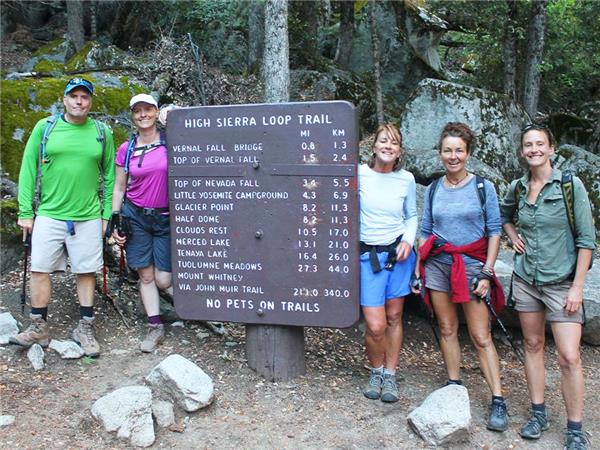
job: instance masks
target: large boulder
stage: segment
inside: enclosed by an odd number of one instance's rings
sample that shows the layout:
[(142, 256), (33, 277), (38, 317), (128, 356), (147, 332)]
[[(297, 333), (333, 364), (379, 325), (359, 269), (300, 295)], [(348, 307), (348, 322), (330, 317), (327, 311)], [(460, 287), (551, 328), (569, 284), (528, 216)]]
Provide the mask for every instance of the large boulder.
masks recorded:
[(16, 335), (19, 331), (18, 324), (10, 312), (4, 312), (0, 314), (0, 344), (7, 344), (10, 337)]
[(407, 420), (411, 428), (422, 438), (430, 444), (436, 446), (442, 446), (467, 440), (469, 436), (469, 429), (471, 418), (469, 397), (467, 389), (463, 386), (449, 385), (435, 391), (428, 396), (419, 407), (415, 409), (408, 415)]
[(128, 439), (133, 446), (147, 447), (153, 444), (155, 437), (152, 416), (152, 394), (150, 388), (143, 386), (128, 386), (116, 390), (100, 398), (92, 405), (91, 412), (93, 417), (102, 422), (105, 429), (110, 432), (116, 431), (119, 438)]
[(554, 162), (554, 166), (561, 170), (569, 169), (580, 178), (588, 191), (588, 195), (592, 205), (592, 211), (595, 221), (597, 236), (600, 237), (600, 156), (594, 154), (580, 147), (572, 145), (561, 145), (556, 151)]
[(401, 118), (401, 130), (403, 137), (403, 146), (408, 153), (407, 168), (415, 173), (416, 178), (426, 183), (444, 172), (437, 155), (439, 135), (447, 122), (463, 122), (469, 125), (477, 135), (477, 139), (472, 158), (486, 165), (481, 167), (475, 160), (471, 162), (470, 169), (493, 180), (503, 179), (508, 181), (521, 175), (522, 171), (517, 155), (521, 127), (529, 121), (527, 113), (506, 95), (449, 82), (433, 79), (426, 79), (421, 81), (406, 103)]
[(21, 72), (29, 72), (33, 71), (40, 72), (64, 72), (64, 66), (67, 62), (75, 53), (75, 46), (67, 39), (57, 39), (43, 46), (34, 52), (32, 56), (21, 68)]
[(165, 359), (151, 371), (146, 380), (153, 388), (160, 398), (168, 400), (173, 400), (179, 407), (188, 412), (193, 412), (205, 407), (212, 403), (214, 396), (214, 387), (212, 379), (199, 367), (195, 364), (182, 356), (174, 353)]

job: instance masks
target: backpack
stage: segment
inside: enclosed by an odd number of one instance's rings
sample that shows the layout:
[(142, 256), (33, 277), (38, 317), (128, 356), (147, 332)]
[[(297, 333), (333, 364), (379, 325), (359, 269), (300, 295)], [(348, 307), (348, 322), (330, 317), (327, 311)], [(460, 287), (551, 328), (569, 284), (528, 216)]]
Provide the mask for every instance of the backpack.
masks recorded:
[[(34, 211), (39, 205), (41, 197), (41, 167), (43, 163), (47, 163), (46, 156), (46, 145), (49, 137), (61, 116), (59, 115), (54, 115), (47, 118), (39, 147), (39, 151), (35, 187)], [(106, 134), (105, 127), (99, 121), (92, 119), (96, 128), (97, 134), (97, 141), (102, 143), (102, 153), (99, 165), (100, 174), (103, 184), (104, 174), (102, 165), (104, 160), (106, 147)], [(103, 185), (101, 189), (103, 192)]]
[[(476, 184), (479, 201), (481, 206), (484, 220), (484, 224), (487, 222), (487, 218), (485, 206), (486, 200), (486, 194), (485, 187), (484, 183), (485, 179), (479, 175), (475, 175), (476, 179)], [(441, 177), (432, 181), (429, 193), (429, 210), (430, 216), (433, 221), (432, 207), (434, 196), (437, 189), (439, 185), (440, 181), (443, 177)]]
[[(573, 239), (575, 239), (576, 235), (575, 217), (574, 214), (575, 204), (573, 180), (573, 173), (569, 170), (562, 171), (561, 182), (561, 189), (567, 215), (569, 226)], [(515, 201), (518, 208), (523, 191), (523, 187), (521, 183), (517, 181), (514, 189)], [(595, 256), (595, 252), (591, 259), (589, 268), (592, 267)]]
[(134, 151), (143, 151), (138, 162), (138, 167), (141, 167), (142, 162), (146, 151), (150, 149), (155, 148), (161, 146), (166, 146), (166, 140), (164, 135), (161, 131), (159, 141), (157, 144), (156, 142), (139, 147), (134, 147), (138, 137), (137, 133), (132, 133), (129, 138), (128, 142), (128, 146), (126, 151), (124, 164), (123, 168), (125, 173), (128, 174), (130, 161)]

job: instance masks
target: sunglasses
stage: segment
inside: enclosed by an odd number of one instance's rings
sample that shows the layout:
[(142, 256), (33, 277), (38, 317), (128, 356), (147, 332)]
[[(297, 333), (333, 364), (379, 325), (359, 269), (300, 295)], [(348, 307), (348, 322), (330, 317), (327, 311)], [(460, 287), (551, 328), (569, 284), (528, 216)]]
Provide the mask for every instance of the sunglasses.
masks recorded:
[(529, 124), (524, 126), (521, 131), (522, 134), (532, 130), (537, 130), (550, 131), (550, 130), (547, 126), (542, 124), (531, 123)]
[(72, 78), (67, 84), (65, 88), (65, 95), (69, 92), (77, 87), (83, 87), (87, 89), (92, 95), (94, 92), (93, 84), (89, 81), (83, 78), (76, 77), (78, 78)]

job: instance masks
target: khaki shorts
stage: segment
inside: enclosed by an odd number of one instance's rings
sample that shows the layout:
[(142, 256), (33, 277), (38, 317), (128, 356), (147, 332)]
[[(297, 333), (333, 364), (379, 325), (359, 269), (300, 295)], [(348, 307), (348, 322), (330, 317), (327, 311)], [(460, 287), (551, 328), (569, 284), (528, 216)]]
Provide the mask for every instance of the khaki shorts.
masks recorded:
[(66, 222), (38, 215), (35, 219), (32, 236), (31, 259), (31, 272), (51, 273), (57, 271), (65, 271), (67, 266), (67, 255), (70, 260), (71, 269), (72, 273), (94, 273), (103, 266), (102, 245), (102, 219), (96, 219), (85, 221), (73, 222), (75, 234), (71, 235)]
[(540, 312), (545, 311), (546, 322), (565, 322), (584, 323), (583, 307), (573, 314), (568, 315), (564, 308), (568, 292), (572, 284), (571, 280), (554, 284), (539, 286), (531, 285), (519, 277), (514, 275), (512, 285), (512, 294), (515, 301), (515, 309), (519, 312)]

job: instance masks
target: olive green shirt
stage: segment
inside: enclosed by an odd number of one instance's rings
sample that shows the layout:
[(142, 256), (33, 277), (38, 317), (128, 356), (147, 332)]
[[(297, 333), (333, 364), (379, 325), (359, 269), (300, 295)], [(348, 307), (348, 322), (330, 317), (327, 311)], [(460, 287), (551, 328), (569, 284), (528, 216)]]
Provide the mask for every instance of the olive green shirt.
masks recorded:
[[(512, 181), (506, 195), (500, 205), (503, 224), (514, 223), (524, 242), (526, 250), (523, 254), (515, 253), (514, 273), (529, 283), (535, 285), (553, 284), (571, 278), (575, 270), (579, 248), (595, 249), (595, 230), (593, 221), (591, 207), (585, 187), (579, 178), (573, 176), (575, 236), (571, 231), (561, 185), (562, 171), (553, 168), (552, 176), (542, 188), (534, 204), (527, 200), (529, 189), (529, 173), (519, 179)], [(515, 198), (516, 184), (521, 183), (519, 199)]]

